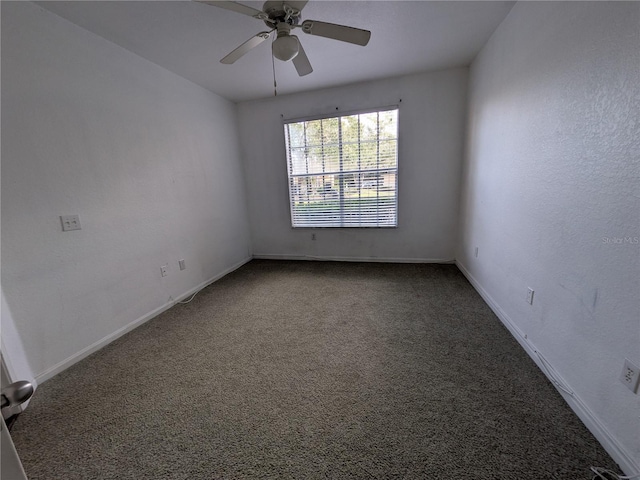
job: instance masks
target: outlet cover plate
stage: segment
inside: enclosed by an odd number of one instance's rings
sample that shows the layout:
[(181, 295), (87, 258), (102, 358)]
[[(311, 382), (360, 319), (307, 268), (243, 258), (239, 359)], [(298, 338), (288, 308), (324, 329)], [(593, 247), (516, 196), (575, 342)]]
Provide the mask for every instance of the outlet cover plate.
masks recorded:
[(620, 381), (630, 389), (633, 393), (637, 392), (640, 379), (640, 369), (629, 360), (625, 358), (625, 361), (622, 373), (620, 377)]
[(535, 293), (533, 289), (529, 288), (528, 287), (527, 296), (527, 304), (528, 302), (531, 306), (533, 304), (534, 294)]

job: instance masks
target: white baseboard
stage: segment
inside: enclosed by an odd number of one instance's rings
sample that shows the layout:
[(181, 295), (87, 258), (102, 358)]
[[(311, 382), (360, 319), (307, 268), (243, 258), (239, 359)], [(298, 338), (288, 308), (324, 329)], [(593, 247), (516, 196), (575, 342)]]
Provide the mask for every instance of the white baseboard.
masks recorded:
[(627, 475), (637, 474), (640, 470), (640, 466), (631, 455), (616, 439), (582, 400), (558, 374), (550, 363), (542, 357), (538, 349), (517, 326), (513, 323), (509, 317), (471, 274), (461, 262), (455, 261), (456, 265), (492, 310), (550, 381), (557, 389), (569, 406), (591, 432), (613, 459)]
[(450, 258), (445, 259), (425, 258), (404, 258), (382, 257), (356, 257), (334, 256), (316, 256), (308, 255), (286, 254), (254, 254), (253, 259), (280, 260), (297, 260), (320, 261), (356, 262), (365, 262), (370, 263), (374, 262), (387, 263), (428, 263), (451, 264), (455, 263), (455, 260)]
[(152, 319), (175, 305), (178, 302), (186, 298), (239, 268), (251, 260), (251, 257), (248, 257), (177, 297), (176, 299), (166, 303), (101, 339), (46, 370), (35, 377), (36, 382), (39, 384), (49, 379), (112, 342), (130, 331)]

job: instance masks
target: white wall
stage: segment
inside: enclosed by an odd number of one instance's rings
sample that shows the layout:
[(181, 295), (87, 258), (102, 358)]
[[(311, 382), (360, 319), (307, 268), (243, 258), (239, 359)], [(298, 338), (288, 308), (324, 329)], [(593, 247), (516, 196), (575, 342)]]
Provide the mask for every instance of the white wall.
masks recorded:
[[(640, 398), (619, 382), (625, 356), (640, 366), (640, 173), (640, 4), (609, 2), (518, 2), (471, 66), (469, 129), (461, 214), (461, 242), (457, 260), (504, 321), (509, 322), (527, 350), (541, 352), (575, 395), (566, 397), (615, 458), (628, 470), (640, 471)], [(535, 290), (533, 306), (525, 301), (528, 286)]]
[[(249, 102), (239, 104), (239, 123), (252, 232), (253, 249), (255, 256), (277, 258), (306, 258), (414, 261), (451, 261), (454, 257), (457, 225), (460, 173), (463, 153), (467, 68), (407, 76)], [(346, 112), (400, 104), (399, 121), (399, 166), (398, 229), (291, 229), (289, 206), (283, 120), (329, 113)], [(316, 233), (316, 241), (311, 240), (311, 232)]]
[[(246, 261), (250, 255), (250, 239), (238, 145), (235, 105), (28, 2), (2, 2), (2, 289), (34, 374), (42, 381), (128, 329), (171, 305), (173, 300)], [(62, 233), (59, 215), (80, 214), (81, 230)], [(168, 264), (168, 276), (161, 278), (159, 266)], [(186, 260), (187, 269), (179, 272), (178, 259)]]

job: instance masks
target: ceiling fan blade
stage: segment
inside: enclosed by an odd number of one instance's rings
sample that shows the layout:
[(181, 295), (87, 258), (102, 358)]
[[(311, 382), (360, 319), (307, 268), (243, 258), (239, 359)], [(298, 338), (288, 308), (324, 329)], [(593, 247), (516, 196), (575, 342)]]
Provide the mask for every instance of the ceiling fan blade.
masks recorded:
[(238, 47), (222, 59), (220, 62), (224, 64), (232, 64), (248, 52), (263, 42), (270, 37), (270, 32), (260, 32)]
[(302, 45), (297, 38), (298, 37), (291, 35), (298, 40), (299, 47), (298, 54), (294, 57), (292, 61), (294, 65), (299, 76), (304, 76), (309, 74), (313, 72), (313, 69), (305, 52)]
[(297, 10), (300, 11), (305, 7), (308, 2), (308, 0), (284, 0), (283, 4), (284, 3)]
[(346, 26), (312, 20), (305, 20), (301, 25), (303, 32), (313, 35), (320, 36), (337, 40), (363, 46), (367, 45), (371, 35), (371, 31)]
[(233, 1), (215, 0), (195, 0), (197, 3), (201, 3), (229, 10), (246, 15), (256, 18), (261, 19), (267, 18), (266, 14), (259, 10), (253, 8)]

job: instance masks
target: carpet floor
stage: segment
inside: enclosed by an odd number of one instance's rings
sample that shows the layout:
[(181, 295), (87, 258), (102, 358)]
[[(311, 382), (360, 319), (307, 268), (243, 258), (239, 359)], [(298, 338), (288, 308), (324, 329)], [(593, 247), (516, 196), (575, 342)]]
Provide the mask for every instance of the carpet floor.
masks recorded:
[(200, 292), (191, 303), (170, 309), (38, 387), (29, 407), (18, 419), (11, 433), (29, 479), (271, 479), (515, 479), (591, 479), (590, 465), (619, 469), (454, 265), (253, 261)]

